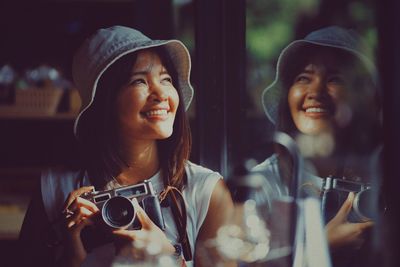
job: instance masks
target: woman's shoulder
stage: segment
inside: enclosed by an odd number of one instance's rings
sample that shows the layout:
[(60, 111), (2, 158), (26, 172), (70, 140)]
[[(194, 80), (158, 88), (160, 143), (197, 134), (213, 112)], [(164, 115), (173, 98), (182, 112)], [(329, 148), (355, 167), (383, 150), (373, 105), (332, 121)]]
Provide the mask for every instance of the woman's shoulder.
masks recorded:
[(41, 175), (41, 191), (43, 203), (46, 211), (50, 219), (55, 219), (60, 209), (69, 193), (76, 189), (80, 187), (84, 184), (83, 176), (81, 176), (85, 174), (81, 171), (69, 170), (62, 168), (50, 168), (43, 171)]
[(87, 183), (86, 178), (85, 172), (80, 170), (71, 170), (63, 168), (49, 168), (42, 171), (41, 178), (42, 190), (44, 186), (51, 189), (56, 189), (69, 190), (74, 189), (83, 185)]
[(218, 180), (222, 179), (222, 178), (221, 174), (217, 172), (203, 166), (194, 163), (189, 161), (188, 160), (185, 167), (188, 181), (188, 185), (186, 185), (190, 188), (199, 187), (213, 187)]
[(186, 171), (187, 173), (197, 177), (206, 177), (212, 175), (210, 176), (215, 176), (222, 177), (220, 176), (222, 175), (217, 172), (205, 167), (194, 163), (190, 161), (187, 161), (186, 164)]
[(191, 221), (193, 226), (195, 226), (194, 230), (197, 234), (206, 217), (210, 203), (212, 194), (214, 191), (217, 184), (222, 178), (221, 174), (217, 172), (189, 161), (185, 165), (187, 179), (187, 183), (182, 192), (188, 207), (191, 207), (188, 210), (188, 215), (189, 221)]
[(82, 170), (73, 170), (61, 167), (54, 167), (52, 168), (48, 168), (43, 170), (41, 175), (43, 180), (43, 178), (55, 180), (60, 180), (61, 182), (65, 182), (65, 181), (78, 179), (78, 177), (82, 174)]
[(278, 156), (275, 154), (273, 154), (262, 162), (253, 167), (252, 171), (259, 172), (269, 172), (267, 171), (275, 172), (278, 166)]

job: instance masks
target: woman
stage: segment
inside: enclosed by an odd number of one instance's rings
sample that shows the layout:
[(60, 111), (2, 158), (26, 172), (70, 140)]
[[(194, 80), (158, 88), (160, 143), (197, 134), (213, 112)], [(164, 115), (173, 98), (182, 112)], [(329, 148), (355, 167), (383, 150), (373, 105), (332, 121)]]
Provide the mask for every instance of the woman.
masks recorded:
[[(374, 178), (371, 169), (371, 156), (380, 145), (380, 106), (374, 67), (363, 53), (360, 40), (354, 32), (337, 27), (327, 27), (311, 33), (303, 39), (294, 41), (283, 50), (278, 60), (276, 80), (263, 92), (263, 106), (270, 121), (276, 125), (277, 130), (287, 133), (295, 140), (306, 160), (305, 168), (300, 190), (301, 194), (318, 196), (322, 195), (322, 186), (328, 177), (336, 178), (365, 183), (370, 182)], [(370, 220), (365, 219), (355, 222), (348, 222), (355, 193), (350, 193), (342, 205), (338, 207), (333, 218), (329, 218), (326, 227), (329, 246), (336, 266), (349, 266), (358, 262), (357, 252), (363, 243), (365, 233), (374, 223)], [(257, 166), (254, 170), (264, 172), (266, 177), (281, 184), (289, 185), (292, 176), (291, 169), (292, 164), (284, 150), (278, 150), (279, 152)], [(350, 256), (343, 256), (342, 250), (352, 251)]]
[[(40, 192), (32, 201), (25, 218), (20, 237), (28, 254), (27, 260), (45, 266), (51, 265), (80, 266), (108, 266), (124, 244), (133, 242), (133, 248), (139, 255), (150, 244), (157, 244), (160, 254), (174, 255), (187, 266), (200, 265), (200, 260), (195, 248), (202, 242), (215, 236), (217, 230), (227, 217), (233, 203), (219, 174), (188, 161), (191, 144), (190, 130), (185, 111), (189, 106), (194, 92), (189, 82), (190, 68), (190, 59), (188, 51), (182, 43), (176, 40), (152, 40), (136, 30), (121, 25), (99, 30), (84, 42), (74, 57), (73, 68), (74, 80), (82, 99), (82, 108), (75, 122), (74, 132), (82, 147), (84, 159), (83, 169), (78, 172), (48, 171), (42, 175)], [(93, 241), (100, 236), (100, 231), (88, 236), (86, 230), (99, 224), (99, 207), (86, 197), (92, 190), (101, 191), (144, 182), (150, 180), (156, 195), (160, 196), (165, 230), (161, 230), (138, 204), (134, 204), (141, 226), (140, 230), (118, 229), (108, 229), (108, 237), (97, 243)], [(54, 230), (44, 236), (44, 229)]]

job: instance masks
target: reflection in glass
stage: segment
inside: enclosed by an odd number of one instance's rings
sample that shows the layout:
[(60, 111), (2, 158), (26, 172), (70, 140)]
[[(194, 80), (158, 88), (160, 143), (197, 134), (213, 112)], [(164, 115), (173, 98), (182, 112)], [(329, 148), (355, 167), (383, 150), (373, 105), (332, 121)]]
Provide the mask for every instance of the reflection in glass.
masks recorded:
[[(302, 39), (292, 42), (283, 49), (278, 59), (276, 79), (263, 92), (262, 101), (265, 112), (269, 120), (275, 125), (277, 130), (288, 134), (295, 140), (305, 164), (298, 170), (301, 174), (298, 186), (300, 197), (322, 197), (322, 207), (326, 223), (327, 241), (333, 256), (334, 266), (363, 266), (374, 251), (370, 241), (374, 223), (370, 219), (378, 217), (377, 203), (379, 194), (379, 154), (381, 143), (380, 93), (374, 65), (368, 58), (363, 41), (355, 31), (335, 26), (320, 29), (312, 32)], [(292, 177), (297, 177), (293, 157), (279, 147), (275, 153), (256, 168), (268, 177), (276, 177), (289, 187), (293, 181)], [(374, 215), (353, 221), (353, 216), (360, 207), (360, 199), (372, 194), (362, 194), (362, 192), (376, 192), (363, 203), (372, 207)], [(298, 190), (291, 190), (292, 194)]]

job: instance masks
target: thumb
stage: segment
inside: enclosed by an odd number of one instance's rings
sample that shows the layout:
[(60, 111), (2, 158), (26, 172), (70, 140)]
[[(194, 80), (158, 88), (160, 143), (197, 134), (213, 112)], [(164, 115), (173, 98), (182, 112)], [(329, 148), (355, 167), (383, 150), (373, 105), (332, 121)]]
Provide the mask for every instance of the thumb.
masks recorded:
[(137, 215), (140, 222), (142, 226), (142, 229), (151, 229), (154, 224), (152, 221), (143, 209), (139, 204), (136, 198), (135, 197), (132, 201), (134, 207), (136, 211), (136, 215)]
[(347, 199), (344, 201), (341, 207), (334, 218), (336, 220), (342, 221), (346, 221), (347, 219), (347, 217), (350, 212), (352, 208), (352, 204), (355, 196), (354, 193), (355, 192), (350, 192), (348, 195)]

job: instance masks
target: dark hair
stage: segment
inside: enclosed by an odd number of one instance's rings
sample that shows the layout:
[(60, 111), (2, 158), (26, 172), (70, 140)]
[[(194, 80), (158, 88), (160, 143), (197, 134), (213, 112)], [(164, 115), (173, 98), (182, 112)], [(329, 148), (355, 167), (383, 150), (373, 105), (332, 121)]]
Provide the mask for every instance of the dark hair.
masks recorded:
[[(96, 93), (93, 104), (84, 114), (81, 119), (79, 127), (79, 137), (85, 157), (84, 161), (85, 167), (93, 184), (97, 187), (101, 188), (113, 177), (118, 176), (124, 167), (128, 167), (117, 150), (116, 115), (115, 102), (119, 91), (126, 83), (133, 65), (135, 64), (137, 57), (137, 51), (124, 56), (118, 60), (106, 70), (99, 80)], [(180, 99), (173, 127), (173, 133), (169, 138), (157, 141), (159, 153), (160, 166), (165, 185), (171, 185), (176, 187), (181, 190), (186, 183), (186, 179), (184, 166), (189, 157), (191, 146), (191, 135), (189, 123), (185, 112), (185, 108), (182, 99), (182, 93), (177, 82), (178, 81), (176, 69), (165, 48), (163, 47), (148, 48), (160, 57), (162, 63), (172, 78), (173, 84), (177, 91)]]
[(357, 89), (361, 88), (369, 90), (374, 93), (369, 96), (374, 102), (375, 110), (371, 107), (372, 116), (367, 118), (364, 110), (360, 110), (356, 107), (353, 111), (353, 117), (352, 121), (336, 138), (338, 142), (345, 143), (352, 142), (354, 151), (363, 152), (375, 148), (381, 139), (381, 129), (380, 114), (381, 104), (379, 91), (377, 86), (373, 80), (370, 72), (366, 67), (364, 63), (354, 55), (341, 49), (329, 47), (323, 47), (315, 45), (308, 45), (294, 51), (292, 55), (288, 56), (292, 61), (286, 64), (286, 68), (281, 71), (281, 96), (278, 109), (277, 129), (293, 136), (298, 132), (291, 115), (288, 102), (288, 92), (298, 74), (302, 72), (304, 67), (323, 54), (333, 54), (341, 63), (346, 69), (352, 73), (354, 78), (350, 87), (360, 100), (364, 96), (367, 91)]

